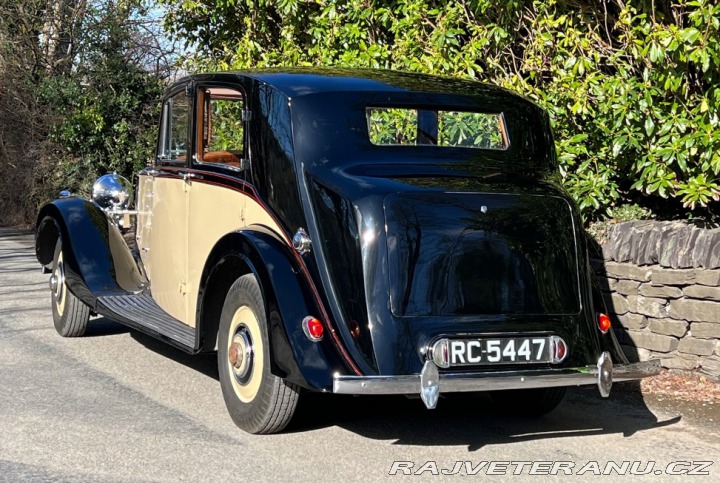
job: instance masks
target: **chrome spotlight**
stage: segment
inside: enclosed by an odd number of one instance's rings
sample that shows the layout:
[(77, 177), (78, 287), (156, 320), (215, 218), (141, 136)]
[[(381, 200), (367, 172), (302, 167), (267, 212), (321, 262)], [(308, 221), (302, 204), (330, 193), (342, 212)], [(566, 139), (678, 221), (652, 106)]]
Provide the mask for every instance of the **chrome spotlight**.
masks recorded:
[(131, 201), (132, 185), (127, 179), (115, 173), (104, 175), (98, 178), (93, 185), (92, 192), (92, 198), (95, 203), (105, 210), (118, 211), (127, 209)]

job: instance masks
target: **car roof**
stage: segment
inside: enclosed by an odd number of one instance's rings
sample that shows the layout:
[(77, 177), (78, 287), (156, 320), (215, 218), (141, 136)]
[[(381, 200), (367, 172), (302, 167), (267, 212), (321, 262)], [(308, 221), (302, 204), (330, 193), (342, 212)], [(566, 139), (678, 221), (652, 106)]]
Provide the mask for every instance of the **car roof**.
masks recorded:
[(175, 85), (183, 83), (190, 79), (198, 81), (219, 81), (232, 82), (244, 77), (254, 79), (269, 85), (287, 97), (294, 98), (316, 94), (339, 93), (428, 93), (463, 96), (498, 97), (508, 99), (513, 98), (518, 101), (529, 102), (524, 97), (498, 86), (472, 80), (380, 69), (371, 69), (300, 67), (298, 68), (279, 68), (196, 74), (180, 79)]
[[(466, 161), (480, 158), (497, 158), (498, 163), (516, 162), (523, 166), (538, 165), (537, 157), (548, 158), (543, 165), (555, 169), (554, 148), (547, 114), (532, 102), (515, 93), (498, 86), (477, 81), (398, 71), (342, 68), (281, 68), (195, 74), (181, 79), (168, 89), (168, 94), (176, 92), (190, 81), (228, 87), (256, 84), (268, 86), (282, 97), (293, 101), (287, 103), (292, 123), (297, 128), (292, 130), (294, 156), (310, 163), (322, 159), (324, 169), (354, 162), (352, 153), (376, 164), (396, 163), (402, 155), (408, 163), (417, 164), (421, 158), (437, 160), (437, 152), (430, 152), (426, 146), (413, 146), (400, 150), (392, 146), (373, 146), (368, 137), (366, 106), (463, 110), (502, 113), (511, 145), (505, 150), (482, 150), (458, 148), (443, 148), (443, 159), (453, 157)], [(378, 156), (382, 150), (387, 156)], [(347, 149), (353, 145), (358, 149)]]

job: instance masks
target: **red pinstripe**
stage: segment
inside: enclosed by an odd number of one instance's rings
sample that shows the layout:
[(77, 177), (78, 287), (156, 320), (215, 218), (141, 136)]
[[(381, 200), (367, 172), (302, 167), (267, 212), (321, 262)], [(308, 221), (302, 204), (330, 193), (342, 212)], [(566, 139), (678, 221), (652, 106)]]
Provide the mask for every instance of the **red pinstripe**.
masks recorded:
[[(303, 275), (311, 289), (314, 297), (331, 335), (331, 338), (342, 357), (351, 369), (357, 375), (362, 375), (362, 373), (350, 356), (339, 337), (335, 329), (330, 323), (331, 320), (318, 291), (312, 279), (305, 263), (301, 256), (294, 249), (290, 249), (294, 257), (300, 268)], [(224, 184), (198, 178), (191, 178), (191, 182), (203, 183), (221, 187), (233, 190), (248, 196), (259, 204), (262, 208), (276, 223), (280, 227), (282, 226), (277, 218), (260, 198), (255, 188), (251, 184), (237, 178), (221, 174), (193, 169), (170, 167), (162, 167), (162, 170), (174, 172), (191, 173), (196, 173), (208, 176), (216, 177), (237, 183), (248, 189), (249, 192)], [(292, 247), (292, 241), (288, 234), (283, 230), (280, 234), (288, 245)]]

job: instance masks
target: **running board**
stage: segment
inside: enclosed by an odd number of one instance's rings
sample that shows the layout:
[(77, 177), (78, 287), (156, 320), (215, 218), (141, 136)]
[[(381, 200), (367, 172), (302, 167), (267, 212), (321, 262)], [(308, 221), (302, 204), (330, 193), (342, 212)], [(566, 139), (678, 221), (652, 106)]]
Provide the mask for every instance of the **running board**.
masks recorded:
[(149, 295), (137, 294), (102, 296), (97, 298), (96, 312), (172, 345), (188, 353), (195, 353), (195, 329), (183, 323), (166, 313)]

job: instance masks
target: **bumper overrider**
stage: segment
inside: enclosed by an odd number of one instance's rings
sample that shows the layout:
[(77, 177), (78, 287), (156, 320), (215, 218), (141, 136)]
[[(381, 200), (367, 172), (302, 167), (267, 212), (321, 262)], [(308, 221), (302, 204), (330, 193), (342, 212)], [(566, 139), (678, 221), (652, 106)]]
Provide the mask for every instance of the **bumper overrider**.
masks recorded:
[(510, 371), (440, 373), (436, 364), (432, 359), (426, 361), (420, 374), (382, 376), (354, 376), (334, 374), (333, 392), (340, 394), (367, 395), (419, 394), (428, 409), (432, 409), (436, 406), (440, 393), (488, 391), (553, 387), (597, 384), (602, 397), (609, 397), (613, 381), (624, 381), (644, 378), (660, 374), (661, 369), (660, 360), (617, 365), (613, 365), (609, 352), (603, 352), (599, 357), (596, 365), (572, 368)]

